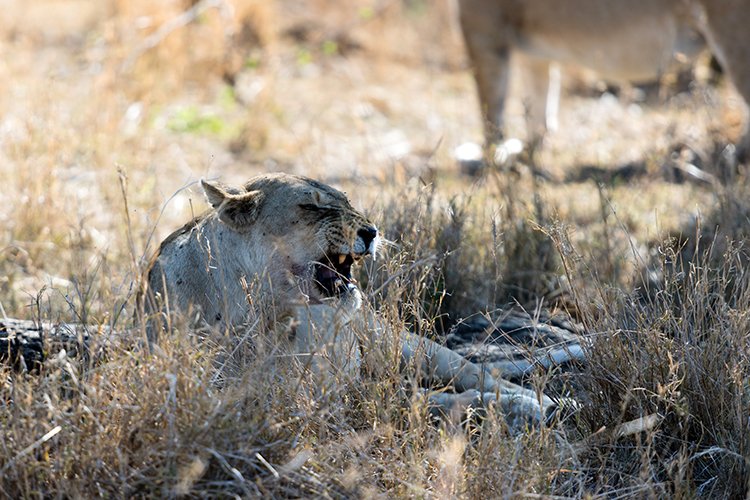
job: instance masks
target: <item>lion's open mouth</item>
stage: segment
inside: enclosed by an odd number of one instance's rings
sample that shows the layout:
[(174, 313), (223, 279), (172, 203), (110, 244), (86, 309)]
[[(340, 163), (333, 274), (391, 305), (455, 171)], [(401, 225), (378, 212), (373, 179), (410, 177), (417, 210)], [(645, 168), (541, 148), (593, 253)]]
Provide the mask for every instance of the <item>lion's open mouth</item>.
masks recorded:
[(328, 254), (315, 263), (314, 281), (319, 290), (327, 297), (333, 297), (341, 294), (348, 290), (353, 285), (353, 281), (351, 273), (352, 266), (355, 260), (351, 254), (347, 255), (341, 254)]

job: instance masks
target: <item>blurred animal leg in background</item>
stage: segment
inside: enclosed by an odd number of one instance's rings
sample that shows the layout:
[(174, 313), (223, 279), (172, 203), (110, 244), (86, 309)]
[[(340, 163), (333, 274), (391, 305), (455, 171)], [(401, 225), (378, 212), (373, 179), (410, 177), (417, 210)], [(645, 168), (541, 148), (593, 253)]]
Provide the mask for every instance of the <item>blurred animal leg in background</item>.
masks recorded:
[(750, 116), (750, 102), (750, 31), (745, 23), (745, 16), (737, 15), (738, 10), (750, 11), (750, 0), (713, 0), (709, 2), (703, 2), (707, 27), (705, 33), (712, 51), (719, 61), (724, 71), (728, 73), (736, 89), (743, 99), (745, 107), (745, 120), (744, 129), (740, 138), (737, 143), (737, 156), (740, 162), (747, 161), (750, 150)]

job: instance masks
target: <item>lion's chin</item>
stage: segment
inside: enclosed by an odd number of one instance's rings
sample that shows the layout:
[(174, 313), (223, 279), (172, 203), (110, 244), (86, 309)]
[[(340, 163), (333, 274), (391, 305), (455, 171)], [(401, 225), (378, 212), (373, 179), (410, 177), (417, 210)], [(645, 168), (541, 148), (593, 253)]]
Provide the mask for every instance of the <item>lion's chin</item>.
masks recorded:
[(324, 296), (318, 293), (306, 295), (306, 301), (308, 305), (319, 304), (324, 304), (335, 308), (339, 313), (343, 314), (347, 321), (351, 319), (356, 312), (362, 307), (363, 302), (362, 293), (358, 287), (352, 283), (348, 283), (344, 290), (333, 296)]
[(339, 307), (353, 313), (361, 308), (362, 304), (362, 294), (359, 288), (352, 283), (348, 283), (346, 292), (339, 295)]
[(359, 288), (353, 283), (346, 283), (345, 285), (339, 286), (335, 294), (331, 295), (319, 293), (317, 294), (320, 302), (333, 303), (340, 302), (348, 302), (355, 301), (359, 304), (361, 304), (362, 298), (362, 294)]

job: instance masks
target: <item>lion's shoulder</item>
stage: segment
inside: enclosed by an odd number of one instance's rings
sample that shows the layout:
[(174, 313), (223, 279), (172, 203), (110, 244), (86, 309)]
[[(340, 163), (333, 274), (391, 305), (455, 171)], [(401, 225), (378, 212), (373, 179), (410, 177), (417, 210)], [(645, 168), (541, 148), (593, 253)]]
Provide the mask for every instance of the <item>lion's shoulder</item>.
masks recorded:
[(169, 234), (160, 244), (154, 258), (158, 258), (159, 255), (163, 253), (165, 249), (167, 249), (183, 239), (203, 223), (209, 215), (208, 212), (195, 217), (178, 229)]

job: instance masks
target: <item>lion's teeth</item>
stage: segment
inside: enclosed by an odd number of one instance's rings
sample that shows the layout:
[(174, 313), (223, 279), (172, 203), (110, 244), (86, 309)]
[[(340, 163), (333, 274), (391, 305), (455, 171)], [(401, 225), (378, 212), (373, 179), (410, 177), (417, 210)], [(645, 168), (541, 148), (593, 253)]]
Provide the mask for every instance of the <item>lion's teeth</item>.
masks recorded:
[(339, 254), (339, 259), (338, 257), (339, 263), (339, 264), (343, 264), (346, 259), (346, 256), (343, 254)]

